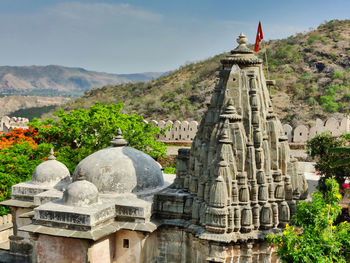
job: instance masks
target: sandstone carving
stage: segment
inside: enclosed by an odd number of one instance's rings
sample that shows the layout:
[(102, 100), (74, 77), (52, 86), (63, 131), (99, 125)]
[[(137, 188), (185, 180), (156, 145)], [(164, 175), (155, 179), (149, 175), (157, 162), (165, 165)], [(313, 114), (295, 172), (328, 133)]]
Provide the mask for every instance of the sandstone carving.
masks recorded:
[[(287, 127), (286, 133), (273, 111), (265, 79), (263, 74), (261, 62), (245, 44), (247, 40), (242, 33), (238, 39), (239, 46), (228, 56), (222, 60), (222, 66), (219, 80), (215, 88), (207, 110), (199, 126), (190, 151), (180, 150), (178, 158), (179, 162), (175, 184), (156, 195), (156, 216), (165, 219), (178, 218), (189, 221), (198, 227), (191, 227), (192, 231), (197, 230), (201, 239), (235, 243), (238, 239), (242, 245), (240, 262), (251, 262), (253, 255), (252, 250), (253, 244), (247, 241), (249, 239), (258, 241), (264, 245), (264, 234), (280, 231), (290, 219), (295, 210), (296, 201), (305, 196), (306, 189), (302, 176), (297, 174), (296, 161), (290, 158), (290, 152), (288, 142), (292, 135), (291, 127)], [(183, 200), (184, 214), (177, 213), (170, 217), (161, 210), (162, 203), (170, 197), (178, 195), (178, 188), (186, 194)], [(303, 136), (307, 136), (308, 129), (300, 129), (300, 140), (304, 140)], [(186, 215), (186, 210), (191, 207), (192, 213)], [(174, 123), (174, 127), (180, 127), (180, 123)], [(262, 252), (269, 254), (266, 247)], [(264, 254), (264, 258), (269, 257)]]

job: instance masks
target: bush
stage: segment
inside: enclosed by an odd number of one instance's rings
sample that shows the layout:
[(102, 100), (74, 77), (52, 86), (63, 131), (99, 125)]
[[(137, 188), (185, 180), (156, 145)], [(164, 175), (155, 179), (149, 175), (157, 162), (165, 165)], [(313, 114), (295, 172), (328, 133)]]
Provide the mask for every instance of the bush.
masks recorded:
[(344, 100), (348, 102), (350, 101), (350, 93), (346, 93), (343, 97), (343, 101)]
[[(38, 145), (33, 138), (36, 134), (33, 129), (15, 129), (9, 133), (0, 135), (0, 202), (9, 199), (11, 195), (11, 187), (15, 184), (30, 180), (35, 167), (47, 158), (51, 145), (47, 144), (42, 144)], [(0, 206), (0, 215), (7, 214), (10, 210), (6, 207)]]
[(341, 262), (346, 263), (346, 259), (350, 259), (350, 224), (345, 221), (336, 225), (335, 221), (341, 212), (341, 207), (339, 204), (341, 197), (339, 193), (339, 186), (334, 179), (327, 179), (325, 182), (325, 192), (318, 191), (313, 194), (313, 200), (310, 202), (300, 202), (297, 207), (297, 212), (293, 217), (291, 221), (292, 226), (287, 225), (282, 234), (268, 235), (268, 240), (272, 245), (277, 247), (276, 251), (282, 261), (290, 263), (327, 262)]
[(320, 104), (325, 111), (328, 112), (332, 113), (337, 112), (337, 111), (339, 107), (338, 103), (334, 101), (334, 97), (332, 96), (328, 96), (329, 95), (325, 96), (321, 96), (319, 101), (320, 103)]
[(319, 189), (324, 191), (324, 184), (326, 179), (331, 178), (335, 178), (340, 185), (344, 183), (346, 179), (350, 178), (350, 168), (346, 166), (338, 167), (333, 167), (333, 164), (338, 160), (342, 158), (342, 154), (337, 152), (330, 151), (330, 149), (345, 145), (347, 141), (348, 135), (344, 135), (340, 137), (334, 137), (329, 133), (325, 133), (314, 136), (315, 137), (307, 141), (307, 152), (312, 156), (310, 157), (316, 158), (316, 162), (315, 169), (320, 172)]
[(174, 167), (167, 167), (164, 169), (164, 173), (167, 174), (176, 174), (176, 170), (175, 172), (176, 168)]
[(335, 79), (343, 79), (344, 75), (342, 71), (335, 71), (333, 74), (332, 78)]

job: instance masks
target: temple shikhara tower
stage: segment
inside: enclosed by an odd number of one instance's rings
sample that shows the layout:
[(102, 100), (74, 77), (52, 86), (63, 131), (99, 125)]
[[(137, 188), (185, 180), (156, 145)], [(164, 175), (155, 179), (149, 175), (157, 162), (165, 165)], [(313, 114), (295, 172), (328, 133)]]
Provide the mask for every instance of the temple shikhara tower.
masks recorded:
[[(219, 78), (206, 113), (203, 117), (190, 151), (184, 148), (179, 151), (176, 180), (173, 185), (155, 196), (155, 209), (158, 217), (163, 219), (166, 225), (181, 227), (191, 235), (193, 253), (191, 262), (231, 262), (231, 258), (241, 262), (267, 262), (271, 260), (270, 250), (265, 241), (265, 235), (281, 231), (296, 211), (296, 202), (301, 199), (305, 199), (307, 195), (307, 184), (303, 175), (297, 173), (297, 161), (291, 157), (287, 138), (283, 132), (281, 124), (273, 110), (268, 88), (274, 82), (265, 80), (261, 61), (246, 45), (247, 39), (242, 33), (237, 40), (239, 46), (221, 61), (222, 65)], [(206, 244), (203, 239), (213, 245)]]
[(278, 261), (266, 240), (266, 234), (280, 233), (296, 211), (297, 201), (307, 198), (307, 183), (303, 175), (299, 174), (296, 159), (291, 157), (287, 138), (277, 117), (273, 111), (268, 88), (274, 82), (265, 80), (261, 61), (246, 45), (247, 39), (242, 33), (237, 40), (240, 45), (221, 61), (220, 75), (207, 110), (203, 117), (191, 149), (179, 149), (176, 178), (173, 183), (165, 180), (158, 163), (146, 154), (130, 147), (119, 129), (111, 142), (111, 146), (93, 153), (78, 164), (72, 177), (64, 164), (56, 161), (52, 150), (48, 160), (38, 165), (34, 171), (32, 180), (12, 186), (12, 199), (0, 203), (11, 208), (12, 217), (6, 216), (6, 224), (10, 225), (9, 218), (13, 219), (13, 234), (6, 240), (7, 252), (0, 251), (0, 262), (23, 263), (57, 262), (122, 263), (197, 263), (230, 262), (241, 263)]

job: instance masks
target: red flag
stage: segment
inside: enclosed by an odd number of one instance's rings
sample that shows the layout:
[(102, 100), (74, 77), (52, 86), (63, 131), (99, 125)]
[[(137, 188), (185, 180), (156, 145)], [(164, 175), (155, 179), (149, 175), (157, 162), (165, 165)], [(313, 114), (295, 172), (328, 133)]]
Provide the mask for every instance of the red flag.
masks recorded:
[(263, 34), (260, 20), (259, 23), (257, 33), (255, 45), (254, 50), (256, 52), (260, 51), (259, 50), (259, 44), (260, 42), (263, 38)]

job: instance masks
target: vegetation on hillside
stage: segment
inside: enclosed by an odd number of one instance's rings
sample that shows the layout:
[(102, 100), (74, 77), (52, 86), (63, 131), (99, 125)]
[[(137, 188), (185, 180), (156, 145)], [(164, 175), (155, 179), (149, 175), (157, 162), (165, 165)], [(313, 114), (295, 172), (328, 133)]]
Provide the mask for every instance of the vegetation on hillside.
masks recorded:
[[(318, 117), (324, 118), (336, 112), (345, 113), (350, 110), (350, 36), (350, 20), (334, 20), (321, 25), (315, 30), (305, 33), (300, 33), (285, 39), (267, 41), (265, 45), (268, 59), (270, 78), (276, 80), (277, 86), (271, 91), (274, 95), (273, 104), (280, 118), (287, 122), (294, 124), (301, 122), (306, 123)], [(64, 108), (68, 110), (84, 107), (86, 108), (98, 101), (104, 104), (125, 102), (124, 112), (137, 113), (148, 119), (199, 119), (206, 108), (206, 102), (214, 87), (220, 65), (220, 59), (226, 55), (222, 53), (212, 58), (183, 66), (168, 75), (149, 82), (132, 83), (114, 86), (107, 86), (89, 91), (82, 97), (66, 104)], [(265, 50), (261, 50), (258, 55), (262, 58)]]
[(28, 118), (30, 122), (31, 121), (35, 118), (42, 115), (43, 114), (56, 109), (56, 106), (54, 105), (49, 105), (51, 106), (34, 107), (26, 109), (23, 109), (17, 110), (8, 115), (10, 116), (8, 117), (16, 117), (21, 116), (19, 117)]
[(277, 84), (276, 90), (271, 92), (275, 93), (274, 104), (282, 112), (282, 117), (287, 121), (296, 123), (299, 120), (307, 121), (316, 117), (325, 117), (337, 112), (342, 113), (348, 113), (350, 108), (350, 20), (332, 20), (305, 34), (299, 33), (286, 39), (276, 40), (269, 41), (266, 46), (266, 52), (269, 59), (268, 64), (271, 78), (276, 80)]
[(123, 102), (125, 105), (124, 112), (135, 113), (141, 114), (146, 118), (161, 118), (172, 119), (177, 118), (184, 119), (199, 119), (201, 115), (206, 108), (204, 105), (210, 94), (214, 85), (216, 73), (220, 63), (220, 59), (224, 57), (222, 54), (208, 60), (196, 63), (192, 63), (182, 67), (178, 70), (150, 82), (145, 82), (131, 83), (114, 86), (107, 86), (86, 92), (83, 97), (65, 105), (65, 110), (70, 110), (82, 107), (88, 107), (98, 101), (104, 104), (118, 103)]

